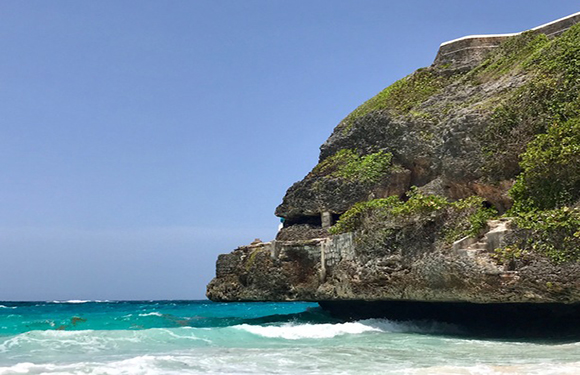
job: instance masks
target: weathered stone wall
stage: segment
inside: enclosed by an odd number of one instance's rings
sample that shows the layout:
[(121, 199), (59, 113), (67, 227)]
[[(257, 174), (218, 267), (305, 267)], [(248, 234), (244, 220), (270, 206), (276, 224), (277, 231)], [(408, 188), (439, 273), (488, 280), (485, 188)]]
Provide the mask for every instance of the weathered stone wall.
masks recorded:
[[(441, 67), (442, 66), (455, 70), (470, 69), (482, 62), (490, 51), (498, 46), (506, 39), (522, 33), (514, 33), (515, 34), (480, 35), (468, 36), (446, 42), (441, 44), (433, 65)], [(537, 27), (530, 30), (536, 32), (545, 34), (549, 37), (554, 37), (561, 34), (575, 24), (580, 22), (580, 12)]]
[(463, 69), (468, 70), (476, 66), (483, 61), (489, 52), (501, 44), (505, 39), (517, 34), (505, 34), (507, 35), (487, 36), (478, 36), (468, 37), (442, 44), (434, 61), (434, 65), (457, 70)]
[(351, 233), (344, 233), (344, 234), (332, 236), (323, 244), (324, 252), (325, 267), (330, 267), (334, 266), (342, 260), (353, 260), (355, 255), (354, 251), (353, 234)]
[[(273, 260), (277, 260), (287, 252), (293, 249), (298, 248), (302, 251), (306, 252), (309, 258), (318, 260), (319, 258), (322, 267), (331, 267), (343, 260), (353, 260), (355, 256), (353, 236), (353, 233), (345, 233), (338, 235), (334, 235), (327, 238), (321, 238), (304, 241), (273, 241), (261, 244), (270, 251)], [(220, 255), (219, 263), (218, 275), (228, 273), (233, 267), (229, 265), (238, 259), (228, 259), (231, 254)]]

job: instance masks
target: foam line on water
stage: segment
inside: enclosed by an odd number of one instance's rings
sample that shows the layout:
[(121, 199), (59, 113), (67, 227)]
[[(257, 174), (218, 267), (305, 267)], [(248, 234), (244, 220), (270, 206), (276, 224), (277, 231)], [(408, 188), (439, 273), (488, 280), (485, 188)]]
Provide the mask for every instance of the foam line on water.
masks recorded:
[(139, 316), (143, 317), (152, 316), (156, 316), (161, 317), (164, 315), (158, 312), (149, 312), (151, 313), (147, 313), (139, 314)]
[(207, 338), (198, 336), (199, 331), (193, 328), (161, 329), (157, 328), (144, 330), (114, 330), (110, 331), (98, 330), (58, 331), (59, 330), (30, 331), (10, 337), (0, 337), (0, 354), (13, 355), (40, 353), (46, 352), (55, 353), (76, 353), (80, 354), (101, 353), (109, 353), (124, 349), (149, 348), (178, 347), (186, 341), (189, 348), (195, 342), (194, 346), (207, 345), (212, 343), (211, 336)]
[[(172, 374), (257, 374), (268, 372), (275, 366), (277, 374), (296, 374), (296, 362), (288, 362), (281, 358), (271, 357), (247, 364), (244, 371), (229, 361), (230, 357), (218, 358), (201, 358), (190, 355), (169, 355), (142, 355), (119, 360), (91, 361), (83, 361), (59, 364), (55, 363), (44, 363), (22, 362), (9, 366), (0, 366), (0, 375), (17, 374), (68, 374), (72, 373), (117, 375), (118, 374), (141, 374), (145, 375)], [(350, 368), (345, 371), (341, 371), (342, 374), (357, 374), (364, 370), (395, 374), (408, 375), (455, 374), (489, 375), (512, 374), (573, 375), (578, 374), (580, 370), (580, 362), (559, 363), (545, 362), (533, 364), (477, 364), (472, 366), (450, 365), (404, 368), (406, 369), (377, 367), (367, 363), (357, 368)], [(310, 368), (302, 373), (308, 374), (320, 374), (320, 370)]]
[(353, 322), (330, 324), (331, 323), (320, 324), (304, 324), (288, 323), (281, 325), (270, 325), (264, 326), (243, 324), (232, 327), (260, 336), (268, 338), (279, 338), (292, 340), (303, 339), (313, 339), (332, 338), (338, 336), (350, 334), (353, 335), (369, 332), (414, 333), (458, 333), (458, 328), (452, 325), (448, 324), (427, 321), (423, 322), (397, 322), (381, 319), (370, 319)]

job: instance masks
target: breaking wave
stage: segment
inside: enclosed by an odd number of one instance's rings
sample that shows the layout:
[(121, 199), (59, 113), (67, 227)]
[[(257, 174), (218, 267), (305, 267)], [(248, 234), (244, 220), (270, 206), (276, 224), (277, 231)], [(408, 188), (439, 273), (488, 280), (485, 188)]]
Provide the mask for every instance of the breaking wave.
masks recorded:
[(268, 338), (281, 338), (290, 340), (307, 339), (316, 339), (331, 338), (347, 334), (354, 335), (370, 332), (411, 333), (440, 333), (453, 334), (460, 333), (460, 330), (455, 326), (448, 324), (427, 321), (415, 322), (398, 322), (382, 319), (369, 319), (359, 321), (342, 323), (328, 324), (303, 324), (289, 323), (281, 325), (268, 325), (266, 326), (245, 324), (234, 326), (235, 329), (242, 330), (257, 335)]
[(165, 301), (119, 301), (108, 303), (19, 303), (5, 301), (0, 306), (17, 307), (16, 311), (0, 309), (0, 375), (19, 374), (260, 374), (266, 373), (315, 375), (330, 373), (352, 374), (379, 373), (418, 375), (423, 374), (580, 374), (580, 341), (518, 341), (478, 339), (460, 331), (456, 326), (428, 321), (400, 322), (383, 319), (370, 319), (346, 322), (334, 319), (312, 304), (241, 303), (237, 304), (218, 304), (206, 302)]

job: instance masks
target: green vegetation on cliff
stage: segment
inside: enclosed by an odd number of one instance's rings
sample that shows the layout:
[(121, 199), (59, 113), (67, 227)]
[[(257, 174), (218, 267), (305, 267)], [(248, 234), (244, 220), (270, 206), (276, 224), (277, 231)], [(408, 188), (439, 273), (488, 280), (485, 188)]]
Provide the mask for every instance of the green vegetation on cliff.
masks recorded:
[(504, 42), (481, 64), (470, 72), (468, 77), (474, 79), (479, 82), (495, 79), (507, 74), (513, 74), (520, 70), (525, 70), (532, 62), (542, 48), (549, 44), (549, 40), (547, 36), (543, 34), (539, 34), (533, 31), (529, 31), (508, 39)]
[(415, 107), (436, 93), (448, 84), (450, 81), (449, 77), (437, 74), (435, 71), (428, 69), (420, 69), (412, 74), (392, 84), (357, 108), (344, 119), (343, 122), (348, 130), (352, 124), (356, 119), (364, 116), (371, 112), (386, 109), (390, 110), (394, 115), (408, 113)]
[(324, 160), (313, 169), (312, 174), (316, 175), (341, 178), (350, 181), (358, 180), (364, 182), (376, 182), (386, 175), (391, 170), (392, 162), (392, 154), (384, 151), (361, 156), (355, 150), (347, 149), (342, 149), (332, 156)]
[(339, 220), (329, 231), (334, 234), (368, 229), (369, 223), (380, 226), (382, 223), (427, 217), (432, 214), (441, 213), (445, 215), (444, 223), (441, 229), (442, 235), (449, 243), (465, 236), (477, 236), (486, 226), (487, 221), (498, 214), (494, 208), (486, 208), (483, 204), (483, 198), (475, 196), (453, 202), (449, 202), (446, 198), (435, 195), (425, 195), (413, 187), (408, 194), (406, 201), (401, 200), (396, 196), (392, 196), (382, 199), (375, 199), (358, 203), (342, 215)]
[[(545, 255), (556, 262), (580, 259), (576, 251), (579, 228), (576, 207), (580, 207), (580, 25), (575, 25), (559, 36), (552, 38), (534, 31), (526, 32), (508, 39), (488, 54), (486, 59), (469, 71), (464, 67), (437, 66), (421, 69), (391, 85), (357, 108), (341, 122), (321, 149), (321, 161), (306, 179), (324, 177), (336, 185), (304, 184), (304, 189), (292, 197), (287, 206), (299, 213), (305, 202), (313, 202), (311, 211), (326, 210), (343, 214), (330, 232), (335, 233), (354, 231), (365, 233), (375, 232), (372, 239), (367, 235), (367, 245), (390, 236), (393, 226), (422, 222), (437, 222), (437, 240), (448, 244), (462, 237), (480, 235), (488, 220), (498, 214), (489, 204), (513, 217), (516, 230), (529, 240), (514, 242), (507, 254), (523, 254), (528, 251)], [(388, 184), (394, 181), (394, 165), (402, 165), (409, 173), (408, 180), (397, 181), (400, 190), (388, 190)], [(447, 197), (424, 195), (413, 189), (402, 201), (398, 196), (411, 185), (431, 185), (424, 191), (434, 191)], [(383, 194), (397, 194), (385, 199)], [(378, 196), (383, 198), (360, 201)], [(349, 186), (341, 190), (336, 186)]]
[(490, 158), (495, 160), (494, 169), (499, 169), (505, 161), (500, 150), (515, 146), (518, 151), (519, 167), (521, 171), (509, 193), (514, 203), (510, 214), (515, 216), (515, 224), (522, 234), (509, 248), (511, 253), (524, 254), (528, 251), (544, 254), (555, 262), (580, 261), (580, 209), (576, 208), (580, 201), (580, 25), (575, 25), (560, 37), (535, 49), (525, 63), (525, 68), (533, 72), (533, 79), (510, 97), (508, 102), (497, 109), (492, 125), (487, 133), (498, 132), (489, 139), (493, 145), (488, 148)]
[(512, 179), (520, 170), (518, 162), (528, 143), (536, 136), (544, 133), (555, 124), (560, 124), (580, 116), (580, 25), (575, 25), (561, 36), (550, 41), (543, 34), (537, 35), (532, 32), (524, 33), (508, 40), (483, 63), (469, 74), (477, 80), (494, 79), (501, 79), (501, 75), (525, 74), (528, 78), (526, 84), (506, 95), (502, 104), (495, 108), (490, 123), (483, 132), (483, 149), (487, 157), (485, 169), (487, 177), (492, 180)]
[[(514, 223), (518, 229), (519, 234), (507, 249), (508, 254), (516, 253), (523, 257), (528, 252), (534, 252), (542, 254), (546, 256), (554, 262), (558, 263), (565, 262), (575, 262), (580, 260), (580, 208), (571, 208), (565, 206), (557, 209), (527, 212), (528, 213), (520, 213), (515, 219)], [(501, 249), (499, 253), (505, 253), (506, 249)]]
[(534, 140), (529, 143), (526, 150), (522, 155), (521, 167), (522, 171), (510, 193), (514, 201), (513, 212), (527, 212), (535, 210), (551, 209), (574, 204), (580, 200), (580, 119), (576, 118), (563, 123), (556, 123), (549, 128), (547, 133), (538, 135)]

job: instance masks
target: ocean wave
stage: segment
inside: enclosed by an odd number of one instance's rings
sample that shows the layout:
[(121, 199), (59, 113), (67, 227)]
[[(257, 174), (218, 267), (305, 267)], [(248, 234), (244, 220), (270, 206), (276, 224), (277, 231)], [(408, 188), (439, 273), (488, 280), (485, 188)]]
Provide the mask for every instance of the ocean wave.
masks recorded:
[(161, 317), (164, 315), (158, 312), (149, 312), (151, 313), (147, 313), (139, 314), (139, 316), (143, 317), (152, 316), (156, 316)]
[(256, 326), (244, 324), (232, 327), (244, 331), (267, 338), (280, 338), (292, 340), (303, 339), (313, 339), (330, 338), (341, 335), (350, 334), (359, 334), (371, 331), (380, 331), (380, 328), (373, 327), (359, 322), (352, 322), (348, 323), (328, 324), (296, 324), (290, 323), (279, 326)]
[(108, 303), (112, 301), (106, 300), (85, 300), (73, 299), (71, 300), (60, 300), (46, 301), (47, 303), (62, 304), (74, 304), (93, 303)]
[(170, 329), (160, 328), (140, 330), (78, 330), (74, 331), (54, 330), (42, 330), (31, 331), (8, 337), (0, 337), (0, 353), (14, 354), (25, 353), (29, 354), (38, 353), (77, 353), (81, 354), (102, 353), (113, 353), (119, 350), (125, 349), (129, 350), (143, 348), (166, 348), (179, 347), (185, 343), (189, 346), (204, 346), (211, 342), (211, 331), (208, 338), (196, 336), (196, 329), (185, 327)]
[(0, 305), (0, 310), (1, 308), (6, 309), (15, 309), (18, 307), (14, 306), (10, 306)]
[(413, 321), (393, 321), (385, 319), (369, 319), (360, 321), (360, 322), (366, 325), (377, 328), (381, 331), (395, 333), (410, 333), (433, 334), (459, 334), (463, 332), (458, 325), (427, 320)]
[(382, 319), (368, 319), (359, 321), (343, 323), (304, 324), (288, 323), (281, 325), (255, 325), (243, 324), (235, 326), (233, 328), (251, 333), (260, 336), (268, 338), (281, 338), (290, 340), (305, 339), (313, 339), (332, 338), (338, 336), (350, 334), (353, 335), (369, 332), (412, 333), (426, 333), (430, 334), (437, 333), (458, 333), (459, 329), (455, 326), (449, 324), (427, 321), (405, 322), (398, 322)]

